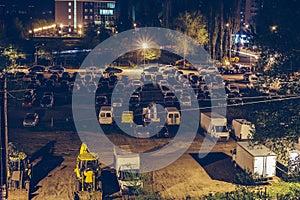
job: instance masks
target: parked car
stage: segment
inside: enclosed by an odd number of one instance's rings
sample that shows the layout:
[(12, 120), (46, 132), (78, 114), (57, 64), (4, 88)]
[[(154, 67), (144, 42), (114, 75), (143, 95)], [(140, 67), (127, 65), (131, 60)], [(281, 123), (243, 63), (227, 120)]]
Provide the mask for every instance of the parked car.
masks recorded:
[(108, 104), (108, 100), (106, 96), (101, 96), (103, 95), (99, 96), (96, 96), (96, 98), (95, 102), (96, 106), (100, 107), (104, 105), (107, 105)]
[(122, 69), (114, 67), (107, 67), (104, 71), (104, 72), (109, 73), (113, 72), (114, 73), (121, 73), (124, 71)]
[(166, 127), (168, 126), (158, 126), (157, 125), (156, 130), (157, 137), (167, 137), (165, 138), (170, 137), (170, 134), (168, 128)]
[(49, 73), (54, 73), (55, 72), (59, 74), (62, 74), (64, 72), (65, 68), (59, 65), (55, 65), (48, 68), (48, 70)]
[(44, 72), (45, 71), (45, 67), (42, 65), (35, 65), (31, 67), (27, 70), (30, 72)]
[(43, 98), (42, 96), (41, 102), (40, 104), (42, 108), (53, 108), (54, 104), (54, 98), (53, 93), (52, 93), (46, 92), (48, 93), (44, 93)]
[(39, 117), (37, 113), (27, 113), (23, 121), (23, 127), (34, 127), (38, 124), (39, 120)]
[(112, 107), (122, 107), (123, 105), (123, 99), (121, 98), (115, 98), (114, 100), (113, 98)]
[(238, 92), (239, 94), (239, 89), (236, 85), (232, 84), (228, 84), (226, 87), (226, 90), (231, 93), (234, 92)]

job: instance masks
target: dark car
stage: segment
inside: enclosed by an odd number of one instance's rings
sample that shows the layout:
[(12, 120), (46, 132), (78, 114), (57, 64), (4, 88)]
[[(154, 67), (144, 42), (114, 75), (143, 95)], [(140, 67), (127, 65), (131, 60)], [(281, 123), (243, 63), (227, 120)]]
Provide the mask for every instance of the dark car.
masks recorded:
[(165, 126), (157, 126), (156, 129), (157, 137), (170, 137), (170, 134), (167, 127)]
[(95, 102), (96, 106), (100, 107), (104, 105), (107, 105), (108, 104), (108, 100), (106, 96), (96, 96), (96, 98)]
[(31, 67), (27, 70), (30, 72), (44, 72), (45, 71), (45, 67), (41, 65), (35, 65)]
[(65, 68), (59, 65), (56, 65), (49, 67), (48, 71), (49, 73), (53, 73), (56, 72), (60, 74), (64, 72)]
[(107, 73), (112, 73), (110, 72), (115, 73), (122, 73), (123, 71), (124, 70), (114, 67), (108, 67), (103, 71)]
[(40, 104), (42, 108), (53, 108), (54, 102), (54, 96), (51, 94), (47, 93), (46, 95), (45, 93), (41, 100), (41, 103)]

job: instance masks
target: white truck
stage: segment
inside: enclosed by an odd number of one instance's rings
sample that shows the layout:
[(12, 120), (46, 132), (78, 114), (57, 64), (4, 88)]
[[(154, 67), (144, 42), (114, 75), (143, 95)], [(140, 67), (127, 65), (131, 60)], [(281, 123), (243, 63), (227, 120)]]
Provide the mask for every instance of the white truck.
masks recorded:
[(243, 140), (252, 139), (253, 134), (252, 134), (255, 129), (255, 125), (245, 119), (233, 119), (232, 122), (232, 130), (234, 134), (235, 138), (237, 138), (239, 140)]
[(114, 164), (116, 171), (119, 183), (121, 190), (122, 193), (127, 194), (132, 192), (138, 188), (143, 187), (143, 182), (141, 178), (140, 171), (140, 157), (139, 153), (133, 153), (130, 149), (129, 145), (122, 145), (122, 146), (114, 148)]
[(211, 112), (204, 112), (200, 114), (200, 124), (202, 129), (212, 137), (216, 138), (219, 140), (223, 140), (228, 141), (230, 136), (229, 135), (229, 131), (227, 127), (227, 118), (217, 113)]
[(232, 151), (232, 158), (236, 165), (240, 167), (241, 169), (251, 173), (254, 179), (268, 179), (274, 177), (276, 174), (276, 159), (277, 157), (275, 153), (270, 150), (270, 149), (263, 145), (252, 145), (252, 146), (246, 141), (242, 141), (244, 142), (238, 142), (237, 141), (235, 150)]

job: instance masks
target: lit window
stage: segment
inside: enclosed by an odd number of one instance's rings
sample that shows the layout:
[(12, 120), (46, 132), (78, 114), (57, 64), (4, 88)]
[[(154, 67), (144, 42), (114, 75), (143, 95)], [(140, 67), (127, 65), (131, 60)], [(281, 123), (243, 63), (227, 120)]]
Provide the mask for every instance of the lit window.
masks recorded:
[(72, 16), (70, 15), (69, 14), (68, 19), (72, 19)]
[(72, 6), (72, 3), (70, 2), (67, 4), (70, 6)]
[(93, 19), (93, 16), (90, 16), (90, 19)]
[(94, 12), (93, 11), (93, 9), (90, 9), (90, 13)]
[(85, 14), (87, 11), (88, 13), (88, 9), (84, 9)]
[(113, 15), (113, 10), (101, 9), (100, 10), (100, 15)]
[(70, 9), (69, 7), (68, 12), (71, 13), (71, 8)]
[(88, 16), (84, 16), (85, 19), (88, 19)]
[(114, 9), (115, 7), (115, 3), (107, 3), (107, 8), (109, 8)]

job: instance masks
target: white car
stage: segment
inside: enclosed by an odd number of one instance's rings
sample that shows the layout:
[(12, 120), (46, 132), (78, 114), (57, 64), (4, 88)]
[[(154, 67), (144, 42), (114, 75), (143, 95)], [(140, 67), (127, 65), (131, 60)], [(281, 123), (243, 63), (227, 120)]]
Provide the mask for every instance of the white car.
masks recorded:
[(37, 124), (39, 120), (39, 117), (37, 113), (27, 113), (23, 121), (23, 127), (35, 127)]
[(112, 100), (112, 107), (122, 107), (123, 105), (123, 99), (121, 98), (116, 98)]
[(180, 100), (180, 104), (183, 106), (191, 106), (191, 97), (189, 96), (181, 96)]

